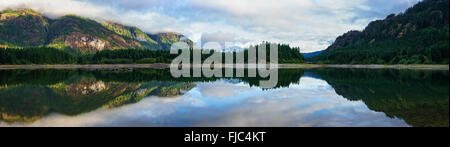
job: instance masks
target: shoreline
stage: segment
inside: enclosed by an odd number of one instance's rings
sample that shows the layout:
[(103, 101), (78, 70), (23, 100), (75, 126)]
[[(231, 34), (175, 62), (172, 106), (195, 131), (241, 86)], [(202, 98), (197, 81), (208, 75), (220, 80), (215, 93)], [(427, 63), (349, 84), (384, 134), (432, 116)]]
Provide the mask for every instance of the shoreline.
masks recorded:
[(364, 65), (360, 65), (340, 64), (307, 64), (305, 65), (283, 64), (278, 66), (280, 66), (280, 68), (344, 68), (363, 69), (407, 69), (426, 70), (449, 70), (449, 65), (380, 65), (374, 64)]
[[(57, 65), (0, 65), (0, 70), (5, 70), (26, 69), (107, 69), (111, 70), (118, 69), (140, 69), (144, 68), (157, 69), (165, 69), (169, 68), (169, 64), (157, 63), (159, 64), (91, 64), (81, 65), (77, 64)], [(303, 68), (307, 69), (314, 68), (344, 68), (367, 69), (406, 69), (427, 70), (449, 70), (449, 65), (374, 65), (376, 64), (368, 65), (361, 65), (339, 64), (279, 64), (278, 68), (282, 69)]]

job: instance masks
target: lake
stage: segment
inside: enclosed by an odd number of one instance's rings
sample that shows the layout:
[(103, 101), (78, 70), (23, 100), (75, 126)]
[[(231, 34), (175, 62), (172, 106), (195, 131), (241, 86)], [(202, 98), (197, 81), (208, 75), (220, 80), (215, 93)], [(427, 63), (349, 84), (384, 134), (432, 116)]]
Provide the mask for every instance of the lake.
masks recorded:
[(73, 126), (152, 127), (264, 127), (358, 127), (362, 126), (389, 127), (449, 127), (449, 71), (383, 69), (348, 69), (316, 68), (314, 69), (279, 69), (279, 83), (275, 88), (265, 89), (259, 86), (260, 78), (171, 78), (169, 70), (145, 69), (136, 69), (129, 71), (87, 70), (75, 69), (0, 70), (0, 126)]

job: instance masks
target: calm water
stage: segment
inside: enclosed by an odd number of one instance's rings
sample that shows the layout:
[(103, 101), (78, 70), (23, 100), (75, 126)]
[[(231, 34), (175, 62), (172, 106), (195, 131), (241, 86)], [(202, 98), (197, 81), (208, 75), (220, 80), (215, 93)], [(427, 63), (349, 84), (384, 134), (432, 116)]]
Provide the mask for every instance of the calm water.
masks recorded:
[(261, 89), (258, 85), (260, 78), (239, 78), (223, 79), (213, 78), (177, 79), (171, 78), (168, 70), (137, 69), (129, 72), (75, 70), (0, 70), (0, 126), (211, 126), (215, 127), (222, 126), (238, 127), (242, 126), (265, 127), (292, 126), (292, 127), (349, 126), (412, 126), (416, 127), (427, 126), (449, 126), (449, 71), (382, 70), (356, 69), (284, 69), (279, 71), (279, 85), (272, 89)]

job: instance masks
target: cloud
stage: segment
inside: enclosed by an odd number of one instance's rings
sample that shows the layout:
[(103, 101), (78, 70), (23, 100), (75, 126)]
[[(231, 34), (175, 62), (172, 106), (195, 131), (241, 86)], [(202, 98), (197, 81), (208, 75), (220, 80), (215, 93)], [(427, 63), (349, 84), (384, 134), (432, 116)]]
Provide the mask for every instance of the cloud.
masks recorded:
[(233, 42), (238, 41), (236, 35), (229, 33), (220, 32), (216, 32), (214, 33), (204, 33), (202, 36), (202, 44), (206, 43), (207, 42), (218, 42), (218, 43)]
[(89, 17), (99, 19), (101, 15), (107, 17), (114, 11), (109, 8), (96, 5), (86, 2), (81, 2), (73, 0), (38, 0), (40, 1), (32, 0), (2, 0), (0, 3), (0, 10), (8, 9), (29, 8), (33, 9), (53, 18), (59, 17), (68, 14), (75, 14), (80, 15), (85, 17)]
[(40, 0), (1, 0), (0, 9), (28, 7), (35, 9), (53, 18), (67, 14), (75, 14), (102, 21), (108, 20), (139, 27), (150, 33), (170, 31), (183, 33), (198, 44), (204, 40), (238, 40), (241, 46), (267, 41), (292, 44), (301, 48), (303, 53), (325, 49), (338, 36), (350, 30), (362, 30), (371, 20), (381, 19), (391, 13), (400, 13), (420, 0), (353, 0), (336, 2), (335, 0), (213, 0), (174, 0), (168, 1), (162, 0)]
[[(214, 118), (205, 119), (198, 121), (198, 126), (240, 127), (285, 127), (342, 126), (407, 126), (403, 120), (387, 118), (384, 113), (371, 111), (362, 101), (350, 101), (338, 95), (330, 85), (325, 81), (306, 77), (302, 77), (299, 84), (294, 84), (287, 88), (283, 88), (275, 90), (261, 91), (254, 89), (247, 92), (252, 94), (240, 95), (236, 97), (248, 97), (233, 106), (224, 113)], [(237, 84), (232, 88), (231, 84), (227, 86), (229, 90), (240, 89), (241, 85)]]
[(250, 87), (246, 84), (241, 83), (235, 84), (227, 82), (227, 81), (220, 80), (212, 83), (202, 83), (198, 84), (198, 90), (201, 92), (202, 96), (216, 98), (226, 98), (235, 97), (239, 95), (243, 95), (247, 92), (255, 91), (259, 90), (258, 88), (254, 88)]

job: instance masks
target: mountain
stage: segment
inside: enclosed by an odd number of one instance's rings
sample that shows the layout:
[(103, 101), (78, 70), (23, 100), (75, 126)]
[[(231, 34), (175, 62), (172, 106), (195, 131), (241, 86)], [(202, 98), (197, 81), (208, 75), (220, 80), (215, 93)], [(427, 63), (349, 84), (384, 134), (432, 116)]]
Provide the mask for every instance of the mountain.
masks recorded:
[(166, 33), (148, 34), (147, 35), (151, 37), (151, 38), (155, 40), (160, 44), (161, 48), (166, 49), (170, 49), (170, 48), (173, 43), (180, 42), (186, 42), (188, 45), (193, 46), (193, 42), (187, 38), (183, 35), (178, 33), (170, 32), (166, 32)]
[(321, 55), (314, 57), (314, 60), (319, 63), (354, 64), (448, 64), (449, 54), (449, 0), (423, 0), (403, 13), (398, 15), (392, 14), (388, 16), (383, 20), (372, 21), (363, 31), (350, 31), (337, 38), (335, 42), (324, 51)]
[(6, 48), (39, 47), (51, 47), (60, 49), (71, 50), (83, 53), (101, 51), (107, 49), (137, 49), (168, 50), (172, 44), (179, 41), (183, 41), (192, 45), (193, 43), (183, 35), (176, 33), (168, 33), (148, 34), (138, 28), (110, 22), (101, 23), (90, 19), (72, 15), (68, 15), (55, 19), (50, 19), (31, 9), (23, 9), (19, 10), (7, 10), (0, 12), (0, 47)]
[(309, 53), (303, 53), (301, 54), (305, 57), (303, 58), (311, 58), (316, 56), (324, 52), (323, 49), (322, 51), (318, 51)]
[(16, 11), (8, 10), (0, 12), (0, 47), (4, 47), (31, 46), (39, 46), (45, 44), (47, 37), (49, 25), (50, 20), (37, 13), (34, 11), (27, 9), (25, 9), (20, 11)]

